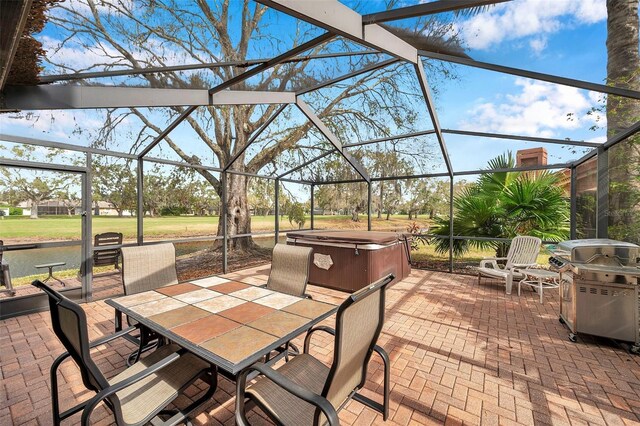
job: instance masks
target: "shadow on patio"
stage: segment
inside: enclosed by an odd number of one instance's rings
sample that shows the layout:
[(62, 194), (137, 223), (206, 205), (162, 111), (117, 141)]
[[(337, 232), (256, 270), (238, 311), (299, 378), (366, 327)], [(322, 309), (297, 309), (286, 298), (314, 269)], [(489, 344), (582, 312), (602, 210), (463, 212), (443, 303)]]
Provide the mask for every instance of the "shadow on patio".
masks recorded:
[[(505, 296), (503, 287), (490, 282), (478, 284), (475, 277), (415, 270), (408, 278), (392, 286), (387, 293), (387, 319), (379, 344), (389, 352), (392, 362), (391, 414), (389, 424), (554, 424), (630, 424), (640, 422), (640, 362), (621, 349), (598, 340), (587, 340), (574, 344), (567, 341), (567, 331), (558, 321), (557, 291), (545, 291), (545, 303), (539, 305), (536, 294), (525, 290), (522, 296)], [(48, 312), (2, 320), (0, 327), (3, 393), (0, 404), (0, 424), (51, 424), (48, 370), (52, 360), (63, 350), (50, 329)], [(194, 420), (195, 424), (233, 424), (235, 385), (222, 378), (213, 400), (202, 408)], [(84, 304), (89, 318), (92, 340), (113, 331), (113, 310), (101, 300)], [(95, 358), (108, 377), (124, 368), (124, 360), (133, 348), (128, 343), (98, 347)], [(71, 362), (61, 368), (62, 407), (70, 407), (76, 400), (88, 397), (81, 383), (78, 370)], [(350, 402), (340, 414), (342, 424), (383, 424), (381, 416), (356, 402)], [(373, 356), (364, 394), (379, 398), (382, 380), (382, 364)], [(226, 275), (230, 278), (255, 284), (266, 282), (269, 267), (259, 266)], [(328, 362), (332, 354), (332, 339), (318, 334), (312, 341), (312, 353)], [(309, 290), (316, 300), (339, 303), (346, 294), (311, 286)], [(92, 418), (99, 425), (113, 422), (110, 413), (102, 407)], [(268, 422), (255, 410), (250, 413), (251, 423), (260, 424)], [(334, 318), (324, 321), (333, 326)], [(295, 339), (299, 347), (303, 339)]]

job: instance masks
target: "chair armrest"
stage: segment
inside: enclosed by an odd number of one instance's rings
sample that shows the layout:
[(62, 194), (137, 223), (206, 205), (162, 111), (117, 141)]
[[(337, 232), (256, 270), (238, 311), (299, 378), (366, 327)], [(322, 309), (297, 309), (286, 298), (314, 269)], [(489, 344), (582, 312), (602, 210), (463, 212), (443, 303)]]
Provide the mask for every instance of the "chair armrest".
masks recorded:
[(82, 425), (89, 425), (90, 416), (92, 412), (98, 404), (108, 397), (125, 388), (147, 377), (179, 359), (186, 351), (181, 350), (171, 354), (142, 371), (119, 382), (109, 386), (101, 391), (94, 397), (88, 403), (84, 409), (82, 415)]
[[(136, 327), (132, 326), (113, 334), (96, 340), (92, 342), (90, 342), (89, 347), (91, 349), (116, 339), (124, 336), (132, 331), (136, 330)], [(55, 366), (54, 370), (70, 355), (68, 351), (65, 351), (57, 357), (52, 366), (53, 367)]]
[(480, 267), (488, 267), (489, 265), (494, 269), (500, 269), (497, 263), (498, 260), (507, 260), (507, 258), (503, 257), (495, 257), (493, 258), (483, 258), (480, 262)]
[(245, 409), (244, 405), (246, 381), (247, 375), (252, 371), (257, 371), (275, 384), (291, 394), (319, 408), (326, 417), (330, 426), (334, 426), (339, 425), (338, 415), (335, 409), (327, 399), (297, 384), (282, 374), (263, 363), (256, 363), (244, 370), (240, 375), (237, 382), (236, 405), (236, 420), (238, 424), (242, 426), (247, 425), (246, 419), (244, 413)]
[(539, 265), (536, 263), (529, 263), (527, 264), (512, 264), (512, 267), (515, 268), (526, 268)]
[(316, 326), (318, 327), (311, 328), (307, 333), (304, 340), (304, 353), (309, 353), (310, 340), (313, 333), (317, 331), (322, 331), (332, 335), (333, 336), (335, 336), (335, 331), (333, 328), (326, 326)]
[(90, 349), (95, 347), (124, 336), (132, 332), (133, 331), (137, 330), (137, 326), (130, 326), (113, 334), (96, 340), (89, 344)]

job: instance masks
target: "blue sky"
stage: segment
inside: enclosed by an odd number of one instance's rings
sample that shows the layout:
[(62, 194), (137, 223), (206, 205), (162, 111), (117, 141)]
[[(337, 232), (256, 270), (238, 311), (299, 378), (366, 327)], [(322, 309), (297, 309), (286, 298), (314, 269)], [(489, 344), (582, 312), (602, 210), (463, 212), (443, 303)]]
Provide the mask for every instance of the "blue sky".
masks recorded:
[[(473, 16), (443, 16), (464, 39), (470, 56), (475, 59), (600, 83), (604, 82), (606, 75), (606, 0), (516, 0), (490, 8)], [(454, 69), (459, 78), (453, 81), (438, 79), (436, 104), (442, 128), (450, 128), (557, 138), (583, 139), (601, 142), (606, 138), (604, 117), (588, 114), (588, 110), (601, 104), (603, 100), (601, 95), (562, 86), (456, 65)], [(102, 122), (99, 114), (86, 110), (14, 116), (0, 115), (1, 132), (86, 145)], [(446, 140), (455, 170), (470, 170), (484, 167), (487, 160), (503, 152), (542, 145), (529, 143), (446, 135)], [(70, 46), (55, 52), (54, 46), (63, 38), (62, 32), (50, 24), (39, 37), (55, 60), (77, 66), (88, 66), (95, 62), (107, 62), (97, 48), (89, 52), (78, 46)], [(289, 32), (297, 22), (293, 19), (271, 11), (263, 20), (270, 25), (265, 31), (285, 41), (277, 50), (286, 50)], [(549, 163), (561, 163), (578, 157), (584, 152), (555, 145), (548, 145)], [(343, 1), (363, 14), (383, 9), (384, 2)], [(136, 129), (133, 123), (129, 129), (123, 128), (118, 139), (125, 142)], [(188, 130), (178, 128), (175, 134), (191, 140)], [(200, 143), (188, 147), (194, 153), (204, 153)], [(178, 56), (168, 60), (173, 63), (192, 62)], [(73, 7), (82, 7), (81, 0), (66, 0)], [(321, 32), (305, 24), (310, 37)], [(168, 150), (158, 155), (176, 159)], [(411, 27), (412, 20), (395, 23)], [(434, 163), (433, 171), (442, 171), (441, 165)], [(85, 133), (72, 132), (79, 128), (88, 129)], [(433, 127), (425, 120), (423, 129)], [(595, 125), (601, 128), (595, 131), (589, 129)], [(49, 65), (47, 72), (56, 72)]]

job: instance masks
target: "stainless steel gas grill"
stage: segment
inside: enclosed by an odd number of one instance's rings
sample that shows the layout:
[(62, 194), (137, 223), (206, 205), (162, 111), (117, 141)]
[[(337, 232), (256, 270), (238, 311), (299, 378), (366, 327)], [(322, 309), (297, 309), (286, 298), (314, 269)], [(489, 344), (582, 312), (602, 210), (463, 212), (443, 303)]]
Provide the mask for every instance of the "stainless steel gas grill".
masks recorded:
[(640, 281), (639, 246), (625, 242), (606, 239), (587, 239), (561, 242), (552, 252), (553, 256), (549, 260), (552, 267), (560, 272), (560, 321), (567, 325), (570, 330), (569, 338), (575, 342), (578, 332), (625, 341), (633, 342), (632, 352), (636, 353), (640, 351), (640, 322), (638, 285)]

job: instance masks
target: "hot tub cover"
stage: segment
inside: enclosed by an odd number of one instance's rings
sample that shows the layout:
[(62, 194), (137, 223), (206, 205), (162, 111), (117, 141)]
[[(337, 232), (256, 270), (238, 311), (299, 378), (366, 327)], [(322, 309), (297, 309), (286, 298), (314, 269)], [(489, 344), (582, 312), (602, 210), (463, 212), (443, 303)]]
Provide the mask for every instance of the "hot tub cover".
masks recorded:
[(382, 244), (380, 245), (391, 244), (400, 241), (405, 241), (405, 235), (401, 233), (391, 232), (361, 231), (353, 231), (349, 230), (337, 231), (315, 230), (309, 231), (295, 231), (286, 233), (287, 237), (295, 240), (297, 239), (309, 241), (318, 241), (336, 243), (365, 244)]

